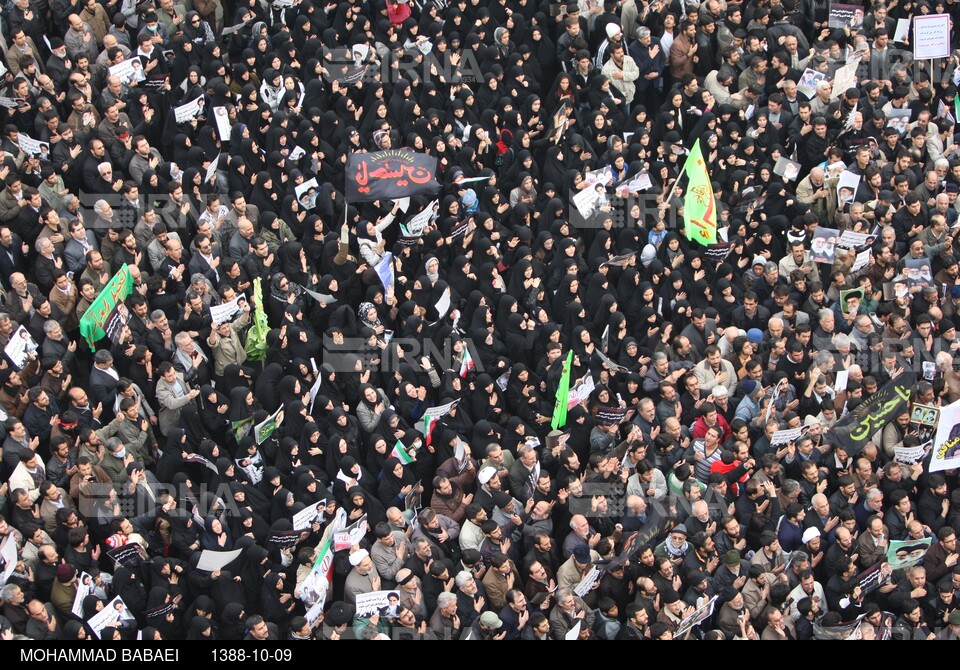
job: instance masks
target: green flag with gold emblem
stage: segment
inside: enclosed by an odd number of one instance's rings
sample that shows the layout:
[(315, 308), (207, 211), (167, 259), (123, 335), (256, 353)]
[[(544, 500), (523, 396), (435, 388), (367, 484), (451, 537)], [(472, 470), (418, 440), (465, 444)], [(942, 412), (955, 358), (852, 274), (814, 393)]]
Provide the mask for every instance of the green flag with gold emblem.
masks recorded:
[(688, 240), (695, 241), (704, 246), (717, 243), (717, 225), (715, 201), (710, 180), (698, 138), (685, 162), (684, 169), (689, 179), (684, 198), (684, 210), (685, 234)]

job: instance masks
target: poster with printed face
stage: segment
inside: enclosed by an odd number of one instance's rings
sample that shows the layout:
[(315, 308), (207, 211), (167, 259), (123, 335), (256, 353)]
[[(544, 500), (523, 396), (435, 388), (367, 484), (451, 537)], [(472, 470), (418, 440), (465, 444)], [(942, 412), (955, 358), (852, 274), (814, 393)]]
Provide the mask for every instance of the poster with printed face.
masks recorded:
[(325, 499), (313, 505), (306, 507), (298, 513), (294, 514), (292, 518), (293, 530), (297, 531), (309, 529), (313, 524), (322, 522), (325, 513), (326, 499)]
[(360, 542), (360, 541), (368, 531), (368, 527), (366, 515), (365, 514), (355, 522), (343, 530), (335, 532), (333, 536), (334, 551), (341, 551), (352, 547)]
[(853, 201), (862, 176), (846, 170), (841, 174), (837, 184), (838, 207), (842, 207)]
[(904, 273), (909, 287), (919, 286), (924, 287), (933, 285), (933, 278), (931, 266), (931, 262), (927, 257), (921, 258), (907, 258), (905, 261)]
[(941, 409), (936, 435), (934, 439), (934, 446), (928, 471), (932, 472), (960, 468), (960, 401), (957, 401)]
[(245, 296), (239, 295), (230, 301), (219, 305), (211, 305), (209, 309), (212, 323), (220, 324), (233, 321), (234, 317), (240, 313), (242, 309), (242, 305), (246, 303)]
[(275, 430), (282, 424), (284, 416), (283, 408), (279, 407), (274, 414), (269, 416), (262, 422), (254, 426), (253, 430), (255, 439), (257, 444), (261, 444), (272, 435)]
[(927, 441), (926, 445), (919, 445), (915, 447), (894, 447), (894, 460), (898, 463), (909, 466), (921, 462), (925, 457), (929, 447), (933, 444)]
[(200, 97), (174, 108), (175, 120), (177, 124), (186, 123), (191, 121), (199, 116), (203, 113), (204, 100), (201, 95)]
[(422, 487), (421, 482), (419, 479), (413, 486), (410, 492), (405, 497), (405, 509), (408, 511), (418, 511), (422, 506)]
[(828, 26), (831, 28), (848, 28), (855, 32), (863, 27), (864, 13), (864, 9), (862, 6), (851, 4), (831, 3), (828, 18)]
[(929, 537), (919, 540), (908, 540), (904, 541), (890, 540), (886, 557), (891, 569), (895, 570), (902, 569), (916, 565), (923, 560), (933, 541), (933, 537)]
[(909, 296), (909, 286), (906, 277), (902, 276), (894, 279), (894, 281), (884, 283), (882, 286), (883, 290), (883, 299), (889, 301), (903, 299)]
[(884, 562), (880, 562), (865, 570), (855, 577), (855, 582), (859, 587), (864, 595), (871, 593), (879, 588), (891, 578), (892, 570)]
[(122, 86), (128, 86), (133, 82), (141, 82), (146, 79), (142, 63), (139, 58), (132, 58), (110, 67), (108, 71), (109, 75), (118, 77)]
[(425, 230), (430, 223), (437, 218), (439, 210), (439, 200), (434, 200), (421, 211), (404, 224), (401, 224), (401, 232), (405, 237), (418, 238), (422, 236)]
[[(864, 289), (862, 288), (842, 290), (840, 293), (840, 304), (841, 310), (845, 315), (859, 309), (860, 304), (864, 298)], [(857, 301), (848, 300), (848, 298), (858, 298)]]
[(303, 147), (299, 146), (295, 146), (290, 153), (287, 160), (290, 162), (295, 162), (307, 154)]
[(22, 370), (29, 360), (31, 354), (36, 354), (38, 349), (38, 345), (24, 326), (21, 325), (15, 332), (4, 349), (4, 352), (18, 370)]
[(586, 402), (595, 388), (595, 384), (591, 373), (587, 373), (574, 388), (571, 388), (568, 393), (568, 410), (571, 409), (582, 402)]
[(807, 67), (801, 77), (800, 81), (797, 85), (797, 90), (811, 100), (816, 94), (816, 88), (819, 82), (827, 78), (826, 74)]
[(866, 245), (871, 245), (877, 236), (866, 233), (860, 233), (849, 230), (845, 230), (835, 244), (841, 247), (851, 249)]
[(115, 596), (104, 608), (89, 619), (87, 623), (98, 639), (102, 639), (103, 635), (104, 629), (108, 627), (115, 627), (122, 624), (127, 621), (135, 621), (134, 617), (128, 610), (126, 605), (120, 596)]
[(893, 108), (887, 116), (887, 127), (892, 127), (898, 131), (901, 137), (905, 136), (908, 128), (911, 115), (911, 109), (903, 109)]
[(814, 237), (811, 243), (811, 259), (817, 262), (831, 264), (834, 262), (835, 250), (835, 245), (840, 233), (835, 229), (826, 228), (818, 226), (814, 233)]
[(124, 328), (130, 321), (131, 315), (128, 307), (122, 302), (117, 302), (109, 314), (104, 327), (105, 336), (112, 342), (117, 343), (123, 334)]
[(13, 534), (10, 534), (5, 537), (0, 547), (0, 559), (2, 559), (2, 573), (0, 573), (0, 584), (5, 584), (16, 569), (18, 553), (17, 544)]
[(679, 639), (683, 637), (694, 627), (705, 621), (713, 615), (716, 603), (719, 597), (715, 595), (707, 600), (707, 596), (703, 596), (700, 600), (697, 609), (680, 623), (675, 634), (675, 639)]
[(586, 172), (584, 176), (584, 180), (585, 188), (589, 188), (598, 183), (605, 186), (613, 182), (613, 176), (611, 168), (607, 167)]
[[(225, 142), (230, 140), (231, 126), (227, 108), (224, 106), (216, 106), (218, 107), (213, 107), (214, 117), (218, 134), (221, 140)], [(294, 157), (292, 160), (296, 160)]]
[(786, 181), (791, 182), (796, 180), (799, 174), (801, 167), (800, 163), (791, 160), (785, 157), (780, 157), (774, 167), (774, 173), (783, 177)]
[(49, 155), (50, 151), (48, 143), (43, 142), (33, 139), (22, 132), (18, 134), (18, 144), (22, 152), (27, 155), (36, 156), (44, 160), (49, 160)]
[(319, 193), (319, 187), (316, 177), (311, 179), (295, 187), (295, 194), (297, 199), (301, 206), (308, 210), (315, 209), (317, 197)]
[(910, 422), (917, 425), (928, 426), (932, 428), (936, 426), (938, 422), (940, 413), (940, 408), (933, 406), (916, 403), (912, 406)]
[(581, 190), (573, 197), (573, 201), (579, 213), (586, 219), (590, 219), (596, 216), (602, 216), (605, 211), (610, 211), (611, 209), (609, 200), (607, 196), (605, 184), (599, 181), (593, 181), (592, 183)]
[(562, 431), (558, 430), (556, 431), (551, 431), (546, 438), (546, 448), (551, 451), (558, 447), (564, 448), (569, 440), (571, 435), (570, 431)]
[(399, 593), (396, 591), (376, 591), (368, 593), (356, 595), (356, 611), (355, 616), (358, 618), (365, 618), (379, 613), (383, 610), (389, 611), (392, 607), (395, 615), (399, 601)]
[(76, 618), (83, 619), (83, 601), (86, 597), (95, 593), (96, 588), (96, 584), (92, 576), (85, 572), (80, 572), (77, 576), (77, 589), (71, 612)]
[(630, 193), (637, 193), (652, 188), (652, 182), (649, 173), (645, 170), (638, 173), (638, 175), (628, 182), (623, 183), (617, 186), (614, 193), (619, 197), (627, 198)]

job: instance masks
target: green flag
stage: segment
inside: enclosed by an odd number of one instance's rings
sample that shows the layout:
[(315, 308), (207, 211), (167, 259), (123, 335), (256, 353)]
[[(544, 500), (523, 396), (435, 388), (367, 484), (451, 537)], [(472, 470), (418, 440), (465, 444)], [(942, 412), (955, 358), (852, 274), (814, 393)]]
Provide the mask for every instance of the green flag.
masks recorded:
[(132, 292), (133, 280), (128, 267), (125, 263), (110, 280), (93, 301), (81, 318), (79, 324), (79, 331), (93, 350), (95, 342), (106, 336), (106, 326), (114, 315), (116, 307)]
[(688, 240), (695, 241), (704, 246), (717, 243), (717, 225), (715, 201), (711, 183), (698, 139), (695, 143), (683, 167), (689, 179), (684, 199), (685, 234)]
[(282, 423), (284, 416), (282, 406), (272, 414), (259, 424), (255, 425), (253, 428), (254, 437), (258, 445), (261, 444), (273, 434), (277, 428)]
[(253, 316), (253, 322), (247, 334), (246, 347), (247, 359), (251, 361), (258, 361), (264, 359), (267, 347), (266, 338), (270, 328), (263, 304), (262, 283), (259, 277), (253, 280), (254, 293), (253, 302), (254, 307)]
[(956, 121), (960, 122), (960, 92), (954, 96), (954, 106), (955, 110), (954, 115)]
[(564, 364), (559, 386), (557, 391), (554, 411), (551, 426), (552, 430), (556, 430), (564, 426), (566, 422), (567, 412), (567, 407), (573, 358), (573, 352), (571, 349), (568, 354)]
[(253, 415), (241, 420), (231, 422), (231, 430), (233, 431), (235, 438), (238, 443), (249, 433), (253, 426), (254, 417)]

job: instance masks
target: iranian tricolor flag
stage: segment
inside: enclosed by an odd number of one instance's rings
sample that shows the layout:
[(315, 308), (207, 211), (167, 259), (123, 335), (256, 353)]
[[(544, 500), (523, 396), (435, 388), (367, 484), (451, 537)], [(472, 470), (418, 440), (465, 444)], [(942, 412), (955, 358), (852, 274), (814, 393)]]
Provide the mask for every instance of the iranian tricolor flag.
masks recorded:
[(396, 458), (404, 465), (412, 463), (414, 459), (410, 457), (410, 456), (399, 439), (390, 453), (389, 458)]
[(461, 378), (465, 378), (469, 371), (475, 368), (475, 364), (470, 354), (469, 349), (464, 349), (464, 357), (460, 369), (459, 374)]
[(424, 427), (425, 443), (426, 445), (430, 445), (432, 441), (431, 436), (434, 427), (440, 419), (440, 416), (425, 414), (423, 418)]
[(449, 413), (451, 409), (458, 401), (456, 400), (441, 406), (430, 407), (424, 412), (423, 419), (423, 431), (425, 438), (425, 444), (431, 445), (431, 434), (439, 419)]
[(333, 541), (334, 533), (331, 532), (319, 551), (315, 562), (310, 573), (303, 584), (301, 598), (310, 609), (317, 608), (322, 611), (330, 585), (332, 584), (334, 557)]

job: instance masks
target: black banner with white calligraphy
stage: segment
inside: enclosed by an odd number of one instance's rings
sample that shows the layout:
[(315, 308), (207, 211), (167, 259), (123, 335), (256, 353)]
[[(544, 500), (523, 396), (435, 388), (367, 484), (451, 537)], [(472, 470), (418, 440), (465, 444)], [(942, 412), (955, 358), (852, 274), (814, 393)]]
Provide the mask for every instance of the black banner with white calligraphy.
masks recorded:
[(624, 407), (598, 407), (594, 416), (594, 421), (596, 425), (605, 426), (618, 425), (624, 421), (629, 409)]
[(397, 199), (422, 194), (434, 194), (441, 188), (436, 180), (437, 161), (435, 157), (405, 149), (376, 152), (348, 154), (346, 173), (346, 201), (351, 202), (365, 202), (389, 199)]
[(911, 388), (916, 381), (916, 372), (906, 371), (882, 387), (878, 392), (866, 400), (836, 424), (826, 434), (826, 441), (835, 446), (841, 446), (850, 456), (856, 456), (875, 433), (891, 422), (907, 408), (910, 396)]

